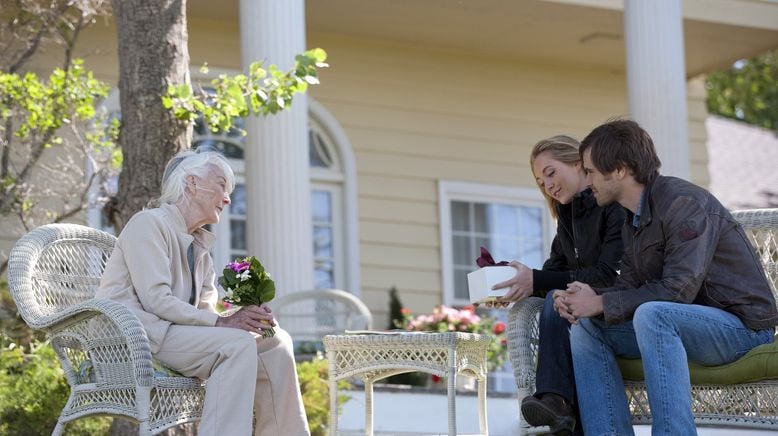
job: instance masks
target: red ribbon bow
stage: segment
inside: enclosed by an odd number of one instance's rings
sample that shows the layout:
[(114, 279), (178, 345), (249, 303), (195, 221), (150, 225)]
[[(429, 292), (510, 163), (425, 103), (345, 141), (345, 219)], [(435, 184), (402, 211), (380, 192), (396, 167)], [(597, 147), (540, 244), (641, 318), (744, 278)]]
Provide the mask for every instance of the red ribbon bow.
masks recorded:
[(508, 261), (495, 262), (492, 256), (489, 252), (485, 247), (481, 246), (480, 249), (480, 257), (476, 259), (476, 263), (479, 267), (496, 266), (505, 266), (510, 265)]

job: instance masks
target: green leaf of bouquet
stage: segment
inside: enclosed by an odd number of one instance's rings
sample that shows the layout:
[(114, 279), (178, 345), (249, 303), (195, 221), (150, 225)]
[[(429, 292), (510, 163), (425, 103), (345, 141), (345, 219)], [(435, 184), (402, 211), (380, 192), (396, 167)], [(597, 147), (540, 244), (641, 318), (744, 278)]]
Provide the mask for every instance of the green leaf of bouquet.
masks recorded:
[(266, 303), (271, 301), (275, 296), (275, 285), (272, 279), (267, 279), (263, 281), (258, 292), (262, 303)]

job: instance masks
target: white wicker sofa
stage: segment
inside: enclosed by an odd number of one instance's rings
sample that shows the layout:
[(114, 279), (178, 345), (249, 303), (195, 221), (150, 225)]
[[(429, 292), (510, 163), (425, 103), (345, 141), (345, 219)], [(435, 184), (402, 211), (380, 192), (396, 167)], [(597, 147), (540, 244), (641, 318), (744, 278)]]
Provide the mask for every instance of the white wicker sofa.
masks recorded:
[[(696, 423), (700, 425), (709, 425), (778, 430), (778, 343), (758, 347), (734, 363), (718, 367), (705, 367), (690, 364), (692, 383), (692, 405)], [(535, 374), (538, 334), (538, 316), (543, 306), (543, 299), (532, 297), (519, 302), (510, 310), (508, 328), (509, 354), (518, 388), (518, 402), (535, 391)], [(774, 294), (778, 294), (778, 209), (758, 209), (733, 212), (733, 216), (743, 225), (763, 264)], [(645, 386), (642, 380), (642, 366), (639, 360), (621, 360), (620, 364), (634, 424), (651, 424), (651, 415)], [(521, 434), (544, 432), (547, 427), (531, 428), (521, 419)]]
[(200, 419), (204, 394), (204, 382), (198, 379), (176, 376), (169, 371), (155, 368), (146, 334), (138, 318), (126, 307), (113, 301), (94, 299), (105, 264), (114, 247), (115, 239), (112, 235), (80, 225), (53, 224), (36, 228), (21, 238), (10, 253), (8, 273), (9, 287), (22, 318), (32, 328), (45, 331), (58, 357), (71, 389), (68, 401), (61, 413), (53, 435), (61, 435), (67, 422), (89, 415), (111, 415), (122, 416), (138, 422), (140, 435), (156, 434), (172, 426)]

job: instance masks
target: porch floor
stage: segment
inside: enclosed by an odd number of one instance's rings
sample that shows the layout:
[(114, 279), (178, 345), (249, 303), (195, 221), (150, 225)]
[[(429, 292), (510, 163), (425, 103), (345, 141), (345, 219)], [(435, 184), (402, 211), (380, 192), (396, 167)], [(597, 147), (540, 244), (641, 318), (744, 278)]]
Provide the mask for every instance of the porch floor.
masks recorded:
[[(383, 436), (394, 435), (402, 436), (423, 434), (428, 435), (447, 434), (447, 402), (445, 392), (413, 392), (409, 390), (377, 388), (374, 392), (374, 434)], [(519, 413), (518, 402), (513, 395), (488, 396), (487, 409), (489, 432), (490, 436), (510, 436), (519, 434)], [(339, 419), (338, 434), (344, 436), (364, 435), (364, 393), (361, 389), (343, 392), (352, 398), (344, 405)], [(458, 393), (456, 406), (457, 420), (457, 431), (459, 435), (478, 434), (478, 418), (476, 396), (472, 393)], [(697, 429), (700, 436), (729, 436), (735, 434), (739, 436), (764, 436), (777, 434), (772, 430), (758, 430), (723, 427), (702, 426)], [(635, 436), (651, 436), (651, 426), (640, 425), (635, 427)]]

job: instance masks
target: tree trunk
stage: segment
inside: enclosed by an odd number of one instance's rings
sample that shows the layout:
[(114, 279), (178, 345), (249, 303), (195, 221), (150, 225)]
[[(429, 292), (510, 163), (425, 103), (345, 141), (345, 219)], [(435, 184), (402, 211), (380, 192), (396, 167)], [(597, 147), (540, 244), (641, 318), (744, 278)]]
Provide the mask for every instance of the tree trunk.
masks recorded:
[[(192, 129), (187, 123), (177, 120), (170, 111), (163, 107), (161, 97), (170, 84), (190, 83), (188, 43), (185, 0), (111, 0), (118, 34), (119, 82), (122, 126), (119, 140), (123, 155), (123, 165), (119, 180), (119, 189), (115, 200), (108, 209), (109, 217), (119, 231), (131, 216), (144, 207), (148, 200), (159, 195), (160, 180), (166, 163), (176, 152), (191, 147)], [(128, 421), (116, 419), (112, 428), (112, 435), (137, 434), (137, 427)], [(196, 434), (195, 426), (190, 425), (171, 430), (167, 434)]]
[(116, 200), (108, 210), (110, 220), (115, 224), (118, 232), (131, 216), (144, 207), (149, 200), (159, 195), (160, 180), (166, 163), (176, 152), (191, 147), (192, 130), (188, 123), (177, 120), (170, 110), (163, 108), (161, 97), (171, 84), (190, 83), (188, 43), (186, 15), (186, 0), (112, 0), (117, 29), (120, 78), (119, 83), (122, 125), (119, 142), (123, 153), (123, 163)]

